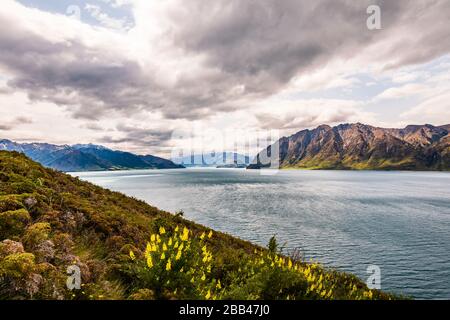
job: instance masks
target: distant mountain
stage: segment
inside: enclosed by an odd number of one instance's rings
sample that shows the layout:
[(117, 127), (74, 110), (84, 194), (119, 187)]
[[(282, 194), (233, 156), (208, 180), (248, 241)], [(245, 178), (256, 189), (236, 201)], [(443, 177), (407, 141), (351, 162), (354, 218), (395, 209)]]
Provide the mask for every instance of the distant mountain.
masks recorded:
[(142, 156), (133, 154), (128, 152), (115, 151), (102, 146), (90, 144), (82, 145), (80, 144), (71, 146), (67, 145), (62, 146), (42, 143), (26, 143), (22, 144), (6, 140), (0, 140), (0, 150), (15, 151), (21, 152), (33, 160), (51, 168), (65, 172), (113, 170), (138, 169), (168, 169), (183, 168), (183, 166), (174, 164), (172, 161), (149, 155)]
[(174, 163), (182, 165), (186, 167), (239, 167), (244, 166), (250, 164), (251, 159), (247, 156), (241, 154), (230, 152), (218, 152), (214, 154), (196, 154), (189, 156), (175, 158), (171, 158)]
[[(364, 169), (387, 170), (450, 170), (450, 125), (439, 126), (425, 125), (410, 125), (403, 129), (385, 129), (357, 123), (358, 124), (344, 124), (333, 127), (324, 125), (312, 130), (303, 130), (289, 137), (284, 137), (279, 140), (279, 159), (281, 168), (318, 169)], [(269, 165), (260, 162), (264, 153), (270, 156), (273, 146), (269, 146), (266, 150), (262, 151), (248, 168), (253, 169), (265, 168)]]

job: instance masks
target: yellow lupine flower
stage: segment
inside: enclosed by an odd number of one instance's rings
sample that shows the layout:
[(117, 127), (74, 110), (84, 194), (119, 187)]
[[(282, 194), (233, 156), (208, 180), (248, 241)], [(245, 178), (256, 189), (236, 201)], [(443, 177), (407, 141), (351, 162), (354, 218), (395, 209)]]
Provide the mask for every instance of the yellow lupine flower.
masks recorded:
[(184, 245), (185, 244), (181, 243), (178, 249), (180, 251), (182, 251), (184, 247)]
[(153, 267), (153, 263), (152, 258), (151, 256), (148, 256), (147, 261), (147, 265), (150, 269), (151, 268)]
[(208, 238), (211, 239), (213, 235), (213, 234), (212, 230), (211, 230), (208, 235)]
[(151, 251), (154, 252), (156, 252), (158, 248), (156, 244), (153, 243), (151, 247)]
[(177, 225), (175, 229), (175, 232), (178, 232), (179, 230), (179, 226)]
[(171, 261), (169, 258), (166, 265), (166, 271), (170, 271), (171, 269)]
[(291, 269), (293, 264), (292, 263), (292, 262), (289, 258), (288, 264), (288, 268)]
[(165, 228), (164, 227), (160, 227), (159, 229), (159, 233), (162, 235), (166, 233)]
[(182, 237), (181, 235), (181, 240), (183, 241), (187, 241), (188, 239), (189, 234), (189, 230), (185, 227), (184, 226)]
[(178, 250), (175, 260), (177, 261), (181, 258), (182, 252), (181, 250)]
[(193, 283), (195, 282), (195, 277), (192, 277), (190, 282)]
[(156, 235), (156, 240), (159, 244), (161, 241), (160, 235)]
[(221, 286), (221, 283), (219, 279), (216, 285), (216, 288), (219, 289), (223, 288)]
[(211, 295), (211, 293), (209, 289), (205, 297), (207, 300), (210, 299)]
[(136, 258), (134, 252), (130, 250), (130, 254), (129, 252), (130, 258), (134, 261)]
[(151, 237), (151, 241), (154, 242), (156, 241), (156, 237), (155, 234), (152, 234)]
[(202, 281), (205, 281), (206, 280), (206, 276), (204, 273), (201, 278)]
[(173, 242), (172, 237), (170, 239), (169, 237), (168, 246), (172, 246)]
[(206, 235), (205, 232), (203, 232), (200, 237), (201, 241), (202, 240), (204, 239)]
[(160, 258), (162, 260), (166, 259), (165, 258), (165, 253), (163, 252)]
[(168, 249), (166, 244), (164, 242), (163, 244), (163, 248), (162, 246), (163, 251), (167, 251)]
[(207, 250), (207, 246), (206, 245), (202, 247), (202, 250), (205, 254)]
[(179, 244), (177, 240), (174, 246), (174, 247), (176, 250), (179, 246)]

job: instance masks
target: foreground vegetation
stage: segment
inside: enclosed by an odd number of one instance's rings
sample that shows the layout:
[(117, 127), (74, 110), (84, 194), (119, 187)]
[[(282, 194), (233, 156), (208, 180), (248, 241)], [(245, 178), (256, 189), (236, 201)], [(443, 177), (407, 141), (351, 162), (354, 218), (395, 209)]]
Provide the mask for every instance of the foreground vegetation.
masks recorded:
[[(43, 167), (18, 153), (0, 152), (0, 299), (389, 299), (394, 297), (376, 290), (369, 290), (366, 285), (354, 276), (325, 268), (317, 264), (307, 263), (293, 257), (282, 255), (273, 237), (267, 249), (212, 230), (183, 219), (182, 214), (174, 215), (159, 210), (141, 201), (110, 191), (61, 173)], [(82, 283), (80, 290), (69, 290), (66, 285), (67, 267), (75, 265), (81, 269)]]

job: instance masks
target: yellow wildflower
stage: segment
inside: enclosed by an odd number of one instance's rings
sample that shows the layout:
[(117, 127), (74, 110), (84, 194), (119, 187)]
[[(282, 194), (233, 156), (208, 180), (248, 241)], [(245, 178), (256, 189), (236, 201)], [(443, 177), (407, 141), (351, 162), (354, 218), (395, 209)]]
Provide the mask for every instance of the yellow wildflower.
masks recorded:
[(151, 256), (148, 256), (147, 261), (147, 265), (150, 269), (151, 268), (153, 267), (153, 263), (152, 258)]
[(156, 237), (155, 234), (152, 234), (151, 237), (151, 241), (154, 242), (156, 241)]
[(211, 230), (208, 235), (208, 238), (211, 239), (213, 235), (213, 234), (212, 230)]
[(160, 227), (159, 230), (160, 235), (162, 235), (166, 233), (165, 228), (164, 227)]
[(178, 232), (179, 230), (179, 226), (177, 225), (176, 229), (175, 227), (175, 232)]
[(201, 278), (202, 281), (205, 281), (206, 280), (206, 276), (204, 273)]
[(221, 286), (221, 283), (219, 279), (216, 285), (216, 288), (219, 289), (223, 288)]
[(136, 258), (134, 252), (130, 250), (130, 254), (129, 252), (130, 258), (134, 261)]
[(185, 227), (184, 227), (182, 236), (180, 237), (182, 241), (187, 241), (188, 239), (189, 234), (189, 230)]
[(207, 300), (210, 299), (211, 295), (211, 293), (209, 289), (205, 297)]
[(178, 250), (175, 260), (177, 261), (181, 258), (182, 252), (181, 250)]
[(172, 246), (173, 242), (172, 237), (170, 239), (169, 237), (168, 246)]
[(162, 260), (166, 259), (165, 258), (165, 253), (163, 252), (160, 258)]
[(167, 249), (168, 249), (166, 244), (164, 242), (163, 244), (163, 248), (162, 246), (163, 251), (167, 251)]
[(171, 269), (171, 261), (169, 258), (166, 265), (166, 271), (170, 271)]
[(200, 237), (201, 241), (202, 240), (204, 239), (206, 235), (205, 236), (205, 232), (203, 232)]

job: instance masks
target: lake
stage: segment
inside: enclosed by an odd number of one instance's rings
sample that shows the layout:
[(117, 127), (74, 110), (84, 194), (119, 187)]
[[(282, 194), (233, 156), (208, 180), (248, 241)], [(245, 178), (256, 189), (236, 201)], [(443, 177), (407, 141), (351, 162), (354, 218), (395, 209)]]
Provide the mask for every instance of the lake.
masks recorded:
[(378, 265), (381, 270), (381, 285), (383, 290), (424, 299), (450, 299), (450, 173), (433, 172), (320, 171), (281, 171), (276, 175), (265, 176), (256, 171), (240, 169), (187, 169), (183, 170), (148, 170), (76, 173), (80, 178), (110, 189), (144, 200), (158, 208), (172, 212), (183, 210), (186, 218), (215, 229), (263, 245), (267, 244), (271, 236), (275, 234), (280, 243), (284, 243), (287, 251), (297, 248), (302, 252), (307, 260), (312, 259), (325, 265), (354, 273), (364, 280), (369, 276), (366, 272), (368, 265)]

